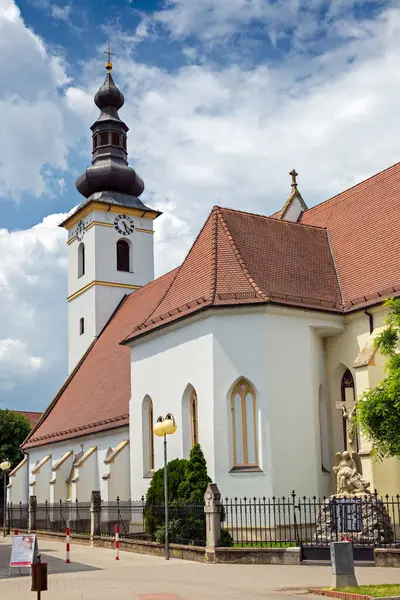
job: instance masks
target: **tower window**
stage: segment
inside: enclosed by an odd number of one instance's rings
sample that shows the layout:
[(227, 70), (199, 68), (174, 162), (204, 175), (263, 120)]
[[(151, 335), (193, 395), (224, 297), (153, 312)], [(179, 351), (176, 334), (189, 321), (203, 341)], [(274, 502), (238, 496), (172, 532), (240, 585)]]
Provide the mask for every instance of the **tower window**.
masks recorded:
[(100, 133), (99, 136), (100, 140), (99, 145), (101, 146), (108, 145), (109, 143), (109, 138), (108, 133)]
[(127, 141), (125, 136), (122, 136), (122, 145), (125, 151), (127, 150)]
[(121, 271), (130, 272), (130, 250), (129, 243), (124, 240), (119, 240), (117, 243), (117, 270)]
[(95, 151), (98, 145), (98, 142), (97, 135), (94, 135), (93, 138), (93, 151)]
[(84, 318), (80, 318), (80, 322), (79, 327), (80, 335), (84, 334)]
[(78, 247), (78, 278), (84, 275), (85, 273), (85, 247), (83, 242), (81, 242)]
[(116, 146), (120, 146), (120, 135), (116, 133), (112, 133), (111, 135), (112, 145)]

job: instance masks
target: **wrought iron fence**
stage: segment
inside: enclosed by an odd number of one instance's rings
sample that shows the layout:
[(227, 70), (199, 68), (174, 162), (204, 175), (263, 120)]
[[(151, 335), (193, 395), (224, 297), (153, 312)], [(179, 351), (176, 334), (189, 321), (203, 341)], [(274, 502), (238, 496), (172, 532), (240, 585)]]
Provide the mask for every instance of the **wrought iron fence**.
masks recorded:
[(310, 547), (327, 547), (331, 541), (350, 540), (354, 546), (365, 547), (400, 547), (400, 496), (378, 496), (377, 492), (361, 497), (298, 497), (294, 492), (287, 497), (229, 499), (225, 498), (223, 502), (224, 521), (223, 526), (226, 532), (230, 534), (234, 546), (245, 547), (288, 547), (293, 546)]
[[(12, 529), (28, 529), (29, 512), (29, 508), (27, 504), (20, 503), (16, 504), (8, 504), (6, 514), (6, 521), (5, 525), (8, 525)], [(3, 511), (1, 514), (3, 515)]]
[(91, 519), (90, 514), (90, 502), (80, 502), (77, 500), (73, 502), (66, 502), (60, 501), (57, 503), (50, 503), (48, 502), (37, 504), (36, 509), (36, 530), (46, 531), (65, 532), (66, 528), (70, 527), (71, 532), (89, 535)]
[(144, 511), (145, 505), (145, 498), (143, 497), (138, 501), (127, 500), (123, 501), (118, 498), (114, 501), (102, 501), (100, 513), (100, 534), (103, 536), (114, 536), (115, 532), (115, 526), (119, 525), (119, 534), (121, 538), (141, 539), (149, 537), (145, 531)]
[[(204, 507), (204, 503), (202, 499), (198, 499), (197, 502), (193, 502), (189, 503), (177, 501), (172, 501), (168, 506), (168, 524), (169, 542), (174, 543), (187, 545), (206, 546), (206, 525)], [(165, 503), (153, 503), (145, 506), (144, 514), (146, 529), (152, 538), (160, 542), (164, 542), (165, 532)]]

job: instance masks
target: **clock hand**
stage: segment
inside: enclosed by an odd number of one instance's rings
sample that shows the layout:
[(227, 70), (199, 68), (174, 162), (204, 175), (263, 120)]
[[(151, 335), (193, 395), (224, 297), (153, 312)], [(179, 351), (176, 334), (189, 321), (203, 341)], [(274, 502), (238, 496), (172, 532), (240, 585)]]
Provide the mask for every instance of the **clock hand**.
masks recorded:
[(125, 221), (122, 221), (124, 228), (127, 234), (129, 234), (129, 229), (128, 231), (127, 225)]

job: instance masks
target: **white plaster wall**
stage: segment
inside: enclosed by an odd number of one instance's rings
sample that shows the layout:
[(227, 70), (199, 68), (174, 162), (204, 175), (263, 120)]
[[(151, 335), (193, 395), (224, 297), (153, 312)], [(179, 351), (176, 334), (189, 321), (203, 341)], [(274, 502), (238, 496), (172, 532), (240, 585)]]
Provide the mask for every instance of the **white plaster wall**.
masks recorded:
[[(178, 432), (169, 438), (169, 460), (183, 456), (184, 435), (182, 431), (182, 396), (189, 383), (194, 387), (198, 395), (199, 440), (207, 461), (210, 477), (217, 482), (224, 496), (253, 496), (288, 495), (294, 488), (298, 494), (312, 495), (322, 492), (326, 483), (321, 470), (318, 400), (320, 383), (325, 384), (323, 344), (320, 337), (340, 330), (343, 326), (341, 317), (322, 316), (316, 313), (262, 308), (252, 310), (208, 314), (197, 320), (185, 321), (181, 327), (171, 327), (133, 344), (131, 350), (132, 398), (130, 408), (131, 433), (132, 497), (138, 499), (146, 490), (150, 480), (143, 478), (142, 453), (142, 401), (147, 394), (152, 398), (155, 418), (168, 412), (174, 413), (178, 422)], [(257, 393), (258, 429), (261, 473), (232, 472), (232, 452), (230, 398), (231, 387), (241, 375), (250, 380)], [(162, 466), (162, 441), (156, 438), (155, 445), (156, 469)]]
[(116, 458), (115, 462), (109, 465), (110, 469), (110, 477), (108, 480), (108, 498), (103, 498), (114, 502), (118, 496), (122, 500), (129, 499), (131, 494), (130, 477), (130, 450), (128, 444), (119, 454)]
[[(83, 219), (87, 227), (91, 222), (101, 222), (107, 226), (94, 224), (86, 231), (82, 241), (85, 246), (85, 274), (78, 278), (78, 249), (81, 242), (76, 239), (68, 245), (68, 297), (94, 281), (99, 281), (129, 285), (142, 286), (154, 279), (154, 259), (153, 234), (136, 229), (153, 230), (153, 220), (143, 217), (131, 217), (135, 225), (133, 233), (127, 236), (121, 236), (113, 226), (117, 213), (96, 210)], [(96, 285), (69, 301), (69, 371), (71, 372), (96, 335), (100, 333), (124, 295), (133, 292), (131, 288)], [(131, 272), (122, 272), (117, 270), (116, 245), (119, 239), (126, 239), (131, 244)], [(84, 334), (80, 334), (80, 318), (84, 318)], [(70, 232), (70, 239), (76, 228), (76, 224)]]
[[(78, 486), (78, 491), (83, 493), (85, 497), (77, 497), (81, 501), (90, 501), (91, 491), (99, 491), (104, 498), (108, 495), (107, 482), (101, 476), (107, 471), (107, 467), (104, 463), (109, 448), (114, 448), (121, 442), (128, 439), (129, 431), (128, 426), (110, 432), (106, 432), (65, 441), (58, 444), (51, 444), (28, 450), (29, 458), (29, 468), (30, 478), (33, 478), (31, 471), (37, 460), (41, 460), (46, 454), (51, 454), (51, 458), (42, 469), (48, 465), (48, 474), (40, 479), (40, 488), (35, 487), (39, 502), (54, 500), (56, 503), (61, 499), (66, 501), (66, 497), (60, 498), (51, 498), (50, 489), (52, 487), (49, 483), (54, 474), (67, 478), (69, 474), (64, 471), (54, 472), (49, 469), (68, 451), (72, 449), (74, 456), (82, 451), (85, 452), (93, 446), (97, 446), (97, 450), (80, 469), (80, 482), (82, 483), (88, 472), (87, 485)], [(128, 468), (121, 483), (121, 499), (129, 499), (129, 490), (125, 480), (129, 480), (129, 470)], [(94, 462), (89, 462), (94, 457)], [(128, 490), (127, 495), (123, 495)], [(66, 494), (66, 485), (64, 489)]]
[[(96, 292), (95, 285), (84, 293), (68, 302), (68, 360), (69, 372), (71, 372), (91, 343), (96, 335)], [(80, 319), (84, 317), (84, 333), (80, 336)], [(121, 298), (123, 294), (120, 288), (112, 288), (118, 291)], [(115, 308), (119, 302), (116, 299)]]
[(7, 501), (14, 504), (18, 504), (21, 502), (26, 505), (29, 492), (28, 477), (28, 462), (26, 462), (15, 474), (9, 478), (9, 485), (7, 489)]
[[(211, 320), (207, 319), (189, 324), (182, 328), (174, 330), (169, 329), (166, 334), (133, 345), (131, 352), (132, 367), (131, 372), (130, 433), (131, 463), (131, 497), (136, 500), (146, 493), (150, 480), (143, 477), (142, 402), (147, 394), (152, 399), (153, 405), (154, 423), (160, 415), (164, 416), (171, 411), (176, 417), (178, 428), (176, 433), (168, 437), (168, 460), (183, 457), (182, 417), (182, 398), (187, 385), (191, 384), (196, 390), (198, 398), (199, 432), (199, 440), (207, 461), (210, 478), (215, 478), (213, 401), (213, 344), (211, 330)], [(155, 450), (155, 470), (163, 466), (163, 439), (156, 437), (154, 442)], [(147, 419), (143, 426), (147, 428)]]
[[(217, 481), (224, 495), (235, 496), (287, 496), (293, 489), (299, 494), (314, 495), (326, 488), (326, 476), (322, 475), (319, 427), (319, 385), (325, 383), (323, 343), (321, 336), (342, 329), (341, 317), (325, 317), (315, 313), (275, 308), (267, 308), (264, 314), (234, 314), (213, 318), (214, 342), (215, 404), (216, 417), (215, 444), (218, 448)], [(230, 387), (241, 375), (252, 381), (257, 393), (260, 459), (261, 473), (229, 472), (232, 467), (232, 446), (230, 420)]]

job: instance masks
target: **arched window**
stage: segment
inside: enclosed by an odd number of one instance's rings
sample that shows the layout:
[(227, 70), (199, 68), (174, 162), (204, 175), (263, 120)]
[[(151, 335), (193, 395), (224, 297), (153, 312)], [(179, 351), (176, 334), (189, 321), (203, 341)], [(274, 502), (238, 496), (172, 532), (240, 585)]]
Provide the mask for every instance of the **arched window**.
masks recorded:
[(233, 458), (234, 466), (258, 466), (257, 420), (256, 407), (256, 394), (254, 389), (248, 381), (242, 378), (237, 383), (234, 387), (231, 394), (232, 431), (233, 445)]
[(199, 442), (198, 427), (198, 401), (196, 392), (193, 388), (190, 399), (190, 409), (191, 431), (191, 435), (192, 447)]
[(78, 277), (80, 277), (85, 274), (85, 247), (83, 242), (81, 242), (78, 247)]
[(143, 432), (143, 446), (144, 474), (145, 476), (151, 474), (154, 470), (155, 466), (154, 453), (154, 438), (153, 427), (154, 423), (153, 408), (153, 404), (150, 397), (146, 396), (143, 402), (142, 412)]
[[(344, 449), (348, 450), (348, 443), (353, 444), (353, 434), (352, 430), (355, 414), (356, 407), (355, 402), (355, 388), (353, 375), (349, 369), (346, 369), (341, 380), (341, 391), (342, 411), (343, 437)], [(356, 435), (356, 446), (357, 452), (359, 443), (358, 436)]]
[(130, 272), (130, 248), (129, 243), (125, 240), (118, 240), (117, 245), (117, 270), (121, 271)]

